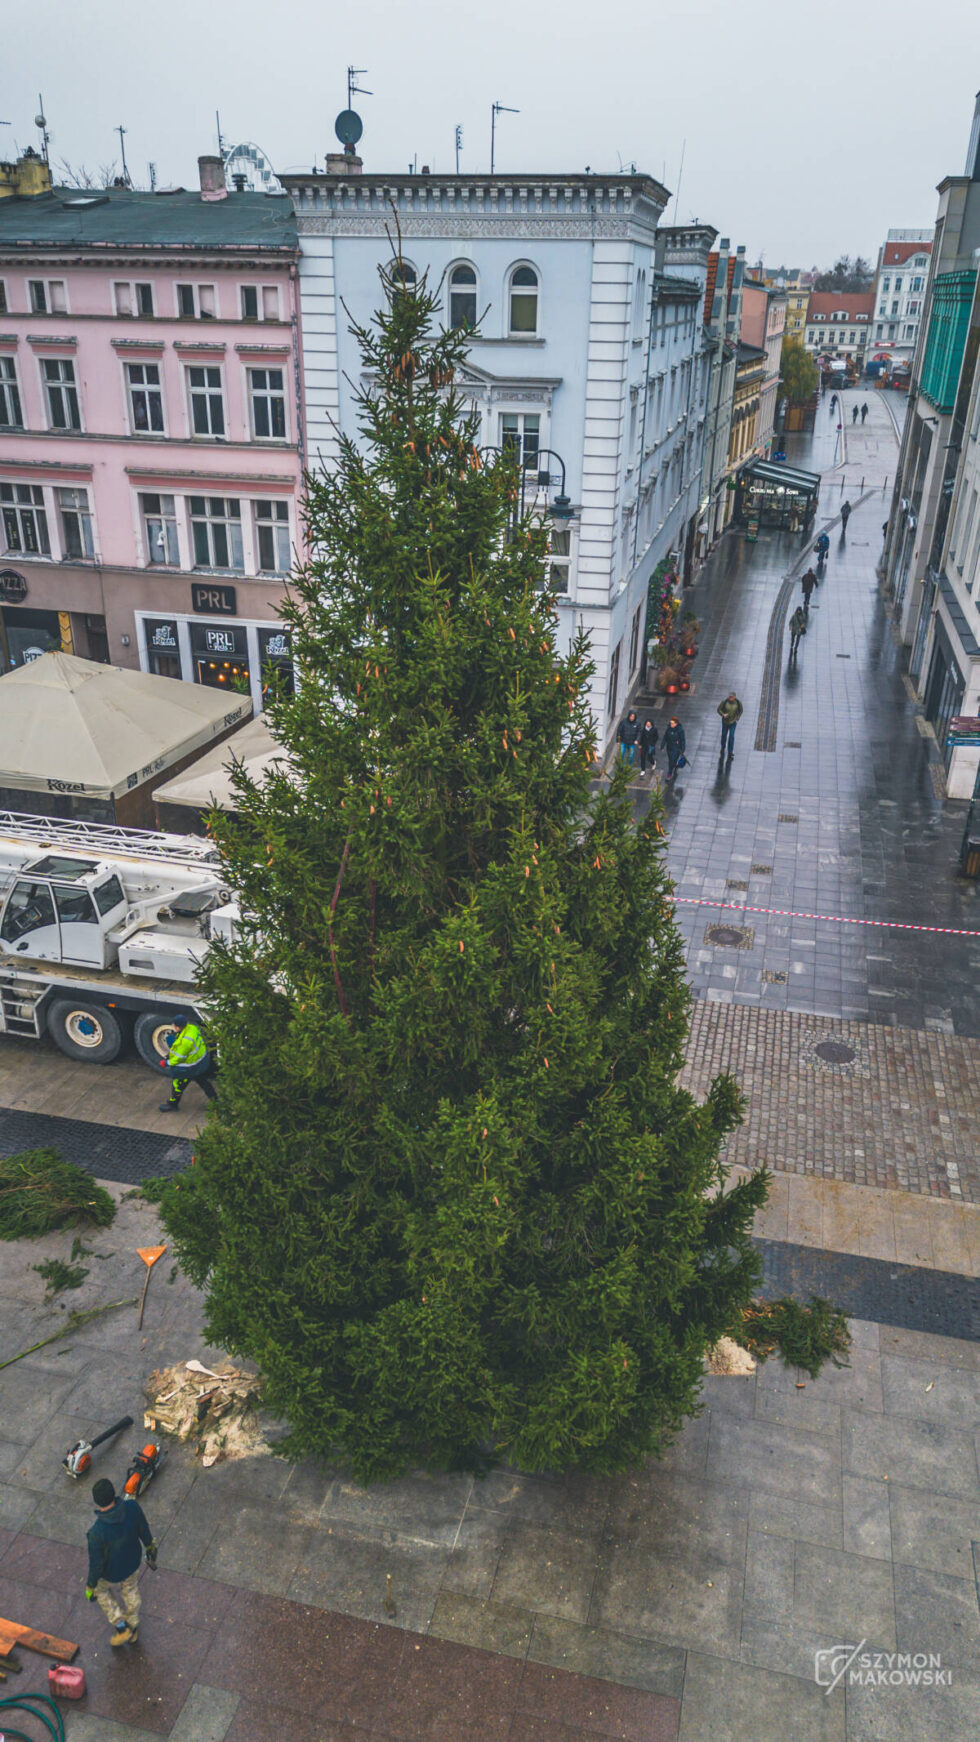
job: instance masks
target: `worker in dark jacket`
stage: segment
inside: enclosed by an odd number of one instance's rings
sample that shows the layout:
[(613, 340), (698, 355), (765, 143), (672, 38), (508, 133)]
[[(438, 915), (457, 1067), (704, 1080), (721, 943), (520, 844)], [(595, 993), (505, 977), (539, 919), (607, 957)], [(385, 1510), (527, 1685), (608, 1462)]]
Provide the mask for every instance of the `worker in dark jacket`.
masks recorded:
[(790, 639), (790, 660), (794, 662), (797, 658), (800, 640), (807, 630), (807, 617), (802, 607), (798, 606), (790, 619), (789, 625)]
[(156, 1567), (157, 1549), (144, 1514), (137, 1501), (124, 1495), (117, 1497), (112, 1482), (104, 1478), (95, 1483), (92, 1489), (97, 1518), (87, 1534), (89, 1564), (86, 1597), (97, 1602), (114, 1630), (110, 1643), (115, 1648), (137, 1640), (141, 1598), (138, 1586), (138, 1576), (145, 1546), (147, 1565)]
[(641, 774), (646, 772), (648, 764), (652, 771), (655, 767), (655, 755), (659, 737), (658, 729), (652, 720), (646, 718), (642, 726), (639, 739)]
[(672, 783), (676, 775), (678, 766), (686, 751), (686, 739), (684, 729), (676, 717), (671, 716), (663, 738), (663, 743), (668, 759), (667, 783)]
[(736, 726), (743, 713), (743, 705), (735, 693), (731, 692), (718, 706), (717, 712), (721, 719), (721, 753), (723, 757), (727, 748), (729, 761), (733, 758)]
[(631, 710), (626, 718), (620, 724), (617, 735), (621, 748), (621, 754), (624, 761), (632, 767), (635, 762), (637, 744), (640, 736), (640, 727), (635, 711)]

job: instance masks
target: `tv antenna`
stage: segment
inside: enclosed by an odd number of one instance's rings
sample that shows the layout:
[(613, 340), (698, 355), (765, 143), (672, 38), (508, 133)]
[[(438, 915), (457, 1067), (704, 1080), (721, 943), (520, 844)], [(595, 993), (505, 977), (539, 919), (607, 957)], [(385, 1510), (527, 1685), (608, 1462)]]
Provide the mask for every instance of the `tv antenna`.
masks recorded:
[(352, 98), (354, 94), (373, 95), (370, 91), (356, 83), (358, 77), (366, 73), (367, 69), (348, 66), (347, 73), (347, 104), (348, 110), (352, 110)]
[(686, 137), (682, 142), (677, 187), (674, 204), (674, 224), (677, 225), (679, 205), (679, 197), (683, 174), (684, 161), (686, 146)]
[(43, 98), (39, 92), (38, 111), (34, 121), (41, 134), (42, 153), (45, 163), (49, 163), (49, 148), (50, 136), (47, 130), (47, 121), (44, 113)]
[(463, 128), (461, 124), (457, 124), (455, 128), (455, 166), (457, 175), (459, 174), (460, 166), (460, 155), (463, 143)]
[(494, 175), (495, 163), (495, 132), (497, 115), (502, 112), (513, 113), (520, 113), (518, 109), (504, 105), (496, 100), (492, 106), (490, 174)]
[(131, 185), (125, 155), (124, 137), (128, 130), (122, 124), (113, 129), (120, 135), (122, 178), (127, 186)]

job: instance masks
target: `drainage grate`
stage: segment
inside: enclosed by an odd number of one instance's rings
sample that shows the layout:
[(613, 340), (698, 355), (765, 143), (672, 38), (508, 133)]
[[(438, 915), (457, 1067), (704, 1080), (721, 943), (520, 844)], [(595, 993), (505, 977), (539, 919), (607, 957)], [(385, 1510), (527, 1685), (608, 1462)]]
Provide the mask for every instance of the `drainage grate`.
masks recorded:
[(747, 892), (749, 887), (748, 880), (726, 879), (726, 887), (733, 890)]
[(801, 748), (802, 746), (801, 741), (784, 741), (784, 748)]
[(826, 1063), (834, 1065), (851, 1064), (857, 1057), (857, 1049), (850, 1045), (839, 1041), (829, 1040), (820, 1042), (813, 1048), (814, 1054)]
[(788, 981), (788, 971), (765, 969), (762, 972), (762, 979), (764, 983), (775, 985), (786, 985)]
[(746, 927), (737, 927), (719, 924), (707, 927), (705, 934), (705, 942), (719, 948), (730, 948), (742, 950), (751, 950), (754, 946), (755, 929)]
[(772, 876), (772, 865), (759, 863), (750, 865), (751, 875), (768, 876)]
[(777, 823), (798, 824), (799, 818), (797, 814), (787, 813), (779, 813), (777, 816)]
[(842, 659), (849, 659), (853, 656), (847, 653), (837, 653), (835, 658)]

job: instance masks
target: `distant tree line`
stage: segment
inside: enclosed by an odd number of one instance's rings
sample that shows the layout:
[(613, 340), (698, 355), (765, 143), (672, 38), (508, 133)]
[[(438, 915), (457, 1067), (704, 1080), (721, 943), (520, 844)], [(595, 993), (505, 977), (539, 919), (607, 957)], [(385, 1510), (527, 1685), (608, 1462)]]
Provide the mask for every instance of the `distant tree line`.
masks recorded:
[(830, 270), (818, 271), (812, 287), (816, 291), (837, 291), (859, 293), (871, 290), (874, 279), (874, 267), (862, 256), (855, 257), (853, 261), (846, 255), (841, 255)]

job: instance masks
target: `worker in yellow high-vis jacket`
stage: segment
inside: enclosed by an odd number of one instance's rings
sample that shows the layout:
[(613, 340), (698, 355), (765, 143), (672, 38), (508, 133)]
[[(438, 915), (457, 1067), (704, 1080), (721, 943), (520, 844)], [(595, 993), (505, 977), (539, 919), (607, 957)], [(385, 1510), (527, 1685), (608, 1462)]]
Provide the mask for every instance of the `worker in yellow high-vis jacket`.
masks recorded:
[(171, 1077), (171, 1091), (169, 1099), (161, 1104), (160, 1111), (168, 1111), (176, 1109), (186, 1088), (191, 1081), (196, 1081), (208, 1099), (216, 1098), (216, 1091), (211, 1080), (215, 1071), (215, 1061), (197, 1024), (187, 1012), (174, 1012), (173, 1022), (176, 1030), (166, 1061), (162, 1061), (162, 1067)]

